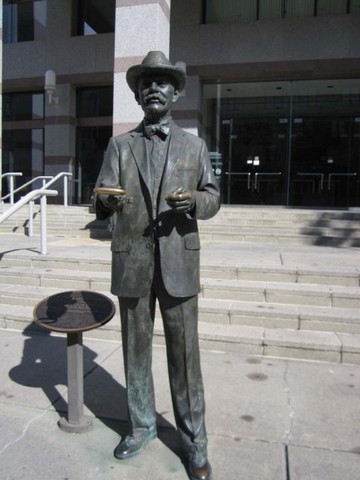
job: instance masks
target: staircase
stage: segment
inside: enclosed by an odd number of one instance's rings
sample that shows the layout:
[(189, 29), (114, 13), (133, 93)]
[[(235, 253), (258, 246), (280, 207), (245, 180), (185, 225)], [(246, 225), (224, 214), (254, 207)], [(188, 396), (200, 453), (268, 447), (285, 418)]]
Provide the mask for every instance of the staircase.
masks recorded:
[[(225, 241), (247, 243), (289, 245), (309, 245), (355, 247), (360, 247), (360, 209), (346, 210), (311, 210), (274, 207), (261, 207), (223, 206), (218, 214), (210, 220), (200, 221), (202, 241)], [(107, 229), (108, 221), (97, 221), (91, 207), (78, 206), (66, 207), (55, 205), (48, 205), (48, 233), (51, 235), (99, 238), (100, 239), (110, 239), (111, 235)], [(28, 211), (24, 208), (0, 226), (0, 232), (26, 233), (28, 226)], [(38, 233), (40, 228), (39, 209), (35, 208), (34, 219), (34, 234)]]
[[(251, 354), (360, 364), (360, 237), (358, 229), (360, 214), (357, 210), (340, 211), (308, 210), (262, 207), (232, 207), (224, 206), (216, 217), (207, 221), (199, 221), (202, 240), (201, 291), (199, 298), (199, 332), (201, 347), (217, 350), (235, 351)], [(109, 233), (106, 222), (96, 221), (89, 207), (67, 207), (48, 205), (49, 254), (45, 257), (26, 247), (18, 248), (32, 240), (23, 236), (27, 226), (26, 209), (0, 227), (0, 241), (2, 254), (0, 265), (0, 328), (23, 330), (31, 325), (33, 309), (37, 302), (54, 293), (72, 289), (95, 290), (110, 295), (110, 268)], [(118, 315), (102, 328), (85, 333), (89, 336), (120, 340), (119, 319)], [(157, 319), (155, 326), (155, 342), (164, 342), (161, 320)], [(36, 211), (34, 225), (35, 235), (38, 224)]]

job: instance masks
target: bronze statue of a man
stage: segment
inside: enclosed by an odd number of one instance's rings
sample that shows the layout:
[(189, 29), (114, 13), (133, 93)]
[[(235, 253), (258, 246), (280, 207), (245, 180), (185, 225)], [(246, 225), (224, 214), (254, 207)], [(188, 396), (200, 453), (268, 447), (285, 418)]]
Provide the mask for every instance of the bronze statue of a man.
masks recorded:
[(140, 64), (130, 68), (127, 73), (127, 82), (144, 112), (144, 119), (136, 129), (110, 139), (96, 187), (121, 187), (126, 193), (123, 197), (101, 193), (95, 196), (96, 216), (102, 220), (116, 213), (112, 244), (112, 275), (111, 292), (119, 298), (125, 371), (126, 375), (128, 411), (131, 430), (115, 449), (114, 456), (119, 459), (125, 459), (136, 454), (150, 441), (157, 437), (156, 415), (151, 367), (153, 330), (156, 298), (159, 304), (163, 320), (167, 351), (169, 377), (176, 424), (184, 454), (188, 462), (188, 473), (192, 480), (210, 480), (211, 469), (207, 456), (207, 438), (204, 419), (204, 392), (200, 364), (197, 325), (198, 327), (199, 259), (200, 247), (197, 219), (207, 219), (215, 215), (220, 207), (219, 192), (204, 141), (180, 129), (172, 120), (170, 110), (185, 85), (185, 72), (176, 65), (172, 65), (162, 52), (150, 51)]

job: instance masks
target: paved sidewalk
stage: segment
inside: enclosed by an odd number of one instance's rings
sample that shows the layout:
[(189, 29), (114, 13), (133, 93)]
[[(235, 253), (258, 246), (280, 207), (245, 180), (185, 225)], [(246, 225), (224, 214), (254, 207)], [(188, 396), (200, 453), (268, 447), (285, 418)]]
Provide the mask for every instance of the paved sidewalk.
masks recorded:
[[(68, 434), (58, 428), (57, 422), (66, 410), (67, 395), (66, 380), (66, 341), (64, 336), (0, 330), (0, 386), (0, 479), (5, 480), (77, 480), (81, 479), (134, 480), (184, 480), (188, 478), (179, 456), (167, 378), (165, 348), (155, 345), (153, 367), (159, 417), (159, 438), (147, 446), (142, 454), (124, 462), (114, 459), (112, 452), (126, 428), (125, 394), (121, 346), (117, 339), (112, 342), (84, 340), (85, 376), (85, 413), (95, 418), (92, 432), (81, 434)], [(214, 472), (213, 479), (280, 480), (354, 480), (359, 477), (360, 453), (360, 372), (357, 366), (285, 360), (238, 355), (219, 351), (201, 351), (207, 404), (207, 425), (209, 437), (209, 453)]]

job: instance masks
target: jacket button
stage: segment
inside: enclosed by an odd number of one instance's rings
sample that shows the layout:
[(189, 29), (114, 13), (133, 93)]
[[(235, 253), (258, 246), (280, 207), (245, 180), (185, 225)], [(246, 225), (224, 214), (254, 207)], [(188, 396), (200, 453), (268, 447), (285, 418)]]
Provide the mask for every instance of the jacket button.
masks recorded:
[(147, 244), (146, 242), (146, 248), (150, 249), (151, 247), (152, 249), (152, 245), (149, 241)]

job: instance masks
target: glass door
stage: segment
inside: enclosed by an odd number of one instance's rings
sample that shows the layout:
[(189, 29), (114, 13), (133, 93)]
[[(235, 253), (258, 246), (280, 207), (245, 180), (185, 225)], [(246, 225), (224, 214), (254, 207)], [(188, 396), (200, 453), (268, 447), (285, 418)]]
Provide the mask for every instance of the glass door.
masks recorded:
[(91, 202), (91, 198), (94, 186), (102, 164), (105, 150), (112, 134), (112, 127), (77, 127), (76, 155), (77, 161), (77, 175), (76, 196), (78, 204), (87, 204)]
[(279, 205), (286, 204), (287, 198), (289, 139), (290, 98), (289, 91), (289, 82), (259, 82), (255, 83), (217, 85), (213, 86), (205, 86), (204, 118), (209, 122), (206, 129), (209, 135), (208, 140), (212, 158), (221, 158), (221, 190), (223, 203), (234, 204), (258, 204)]
[(270, 117), (261, 119), (247, 118), (243, 119), (235, 118), (222, 120), (223, 139), (229, 142), (223, 144), (222, 150), (224, 154), (224, 168), (225, 166), (223, 189), (225, 198), (227, 203), (280, 205), (285, 203), (286, 199), (287, 163), (287, 140), (288, 118), (281, 119)]
[(205, 85), (203, 91), (204, 136), (208, 144), (215, 171), (221, 184), (222, 203), (235, 204), (308, 206), (325, 208), (360, 206), (360, 80), (338, 80), (310, 80), (286, 82), (263, 82)]
[(293, 111), (291, 145), (291, 167), (290, 204), (297, 206), (345, 207), (359, 205), (359, 182), (360, 178), (359, 133), (360, 118), (356, 116), (359, 111), (355, 100), (359, 98), (360, 89), (358, 85), (356, 96), (354, 84), (350, 87), (349, 81), (315, 81), (311, 82), (293, 82)]

